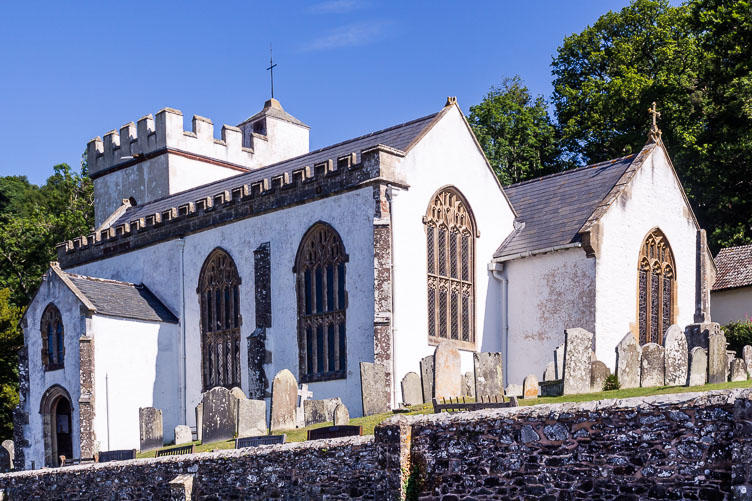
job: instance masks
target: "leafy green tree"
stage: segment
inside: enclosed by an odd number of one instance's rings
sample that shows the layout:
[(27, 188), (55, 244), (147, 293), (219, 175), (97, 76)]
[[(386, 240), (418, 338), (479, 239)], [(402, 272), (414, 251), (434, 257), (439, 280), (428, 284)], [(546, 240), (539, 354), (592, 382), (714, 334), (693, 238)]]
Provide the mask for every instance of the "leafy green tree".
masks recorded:
[(21, 317), (21, 309), (9, 302), (11, 291), (4, 287), (0, 292), (0, 440), (12, 439), (12, 416), (13, 410), (19, 401), (18, 390), (17, 351), (23, 346), (23, 338), (21, 330), (18, 325)]
[(9, 176), (5, 177), (0, 177), (0, 215), (5, 214), (11, 214), (23, 216), (28, 216), (32, 208), (41, 203), (42, 199), (39, 193), (39, 187), (30, 183), (26, 176)]
[(480, 104), (470, 107), (469, 122), (488, 159), (502, 184), (506, 185), (560, 170), (559, 153), (556, 137), (556, 130), (548, 114), (545, 99), (541, 96), (533, 97), (518, 75), (512, 78), (505, 78), (499, 87), (493, 87)]

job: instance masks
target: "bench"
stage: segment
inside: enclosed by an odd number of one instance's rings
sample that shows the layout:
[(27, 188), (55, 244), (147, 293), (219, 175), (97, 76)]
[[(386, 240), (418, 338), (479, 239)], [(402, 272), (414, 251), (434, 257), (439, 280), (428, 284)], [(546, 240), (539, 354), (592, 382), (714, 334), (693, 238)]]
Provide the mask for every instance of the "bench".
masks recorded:
[(134, 459), (136, 458), (136, 449), (130, 449), (128, 450), (118, 450), (104, 451), (99, 453), (99, 462), (103, 463), (113, 461), (118, 461)]
[(63, 456), (60, 456), (61, 462), (61, 466), (65, 467), (70, 466), (82, 464), (92, 464), (97, 462), (96, 456), (87, 458), (72, 458), (68, 459)]
[(362, 427), (353, 425), (341, 425), (339, 426), (332, 426), (319, 428), (308, 430), (307, 435), (307, 440), (313, 440), (337, 438), (355, 436), (362, 436)]
[(516, 397), (510, 397), (508, 401), (505, 401), (504, 397), (494, 396), (496, 397), (481, 397), (481, 402), (467, 402), (464, 396), (461, 402), (458, 396), (454, 401), (450, 398), (448, 403), (444, 398), (440, 404), (436, 398), (432, 399), (434, 413), (440, 413), (443, 411), (451, 412), (470, 411), (488, 409), (518, 407), (518, 402)]
[(195, 453), (195, 443), (190, 445), (170, 448), (157, 451), (155, 457), (176, 456), (176, 455), (191, 454)]
[(237, 438), (235, 441), (235, 448), (237, 449), (249, 447), (257, 447), (261, 445), (269, 445), (284, 444), (286, 441), (286, 433), (281, 435), (268, 435)]

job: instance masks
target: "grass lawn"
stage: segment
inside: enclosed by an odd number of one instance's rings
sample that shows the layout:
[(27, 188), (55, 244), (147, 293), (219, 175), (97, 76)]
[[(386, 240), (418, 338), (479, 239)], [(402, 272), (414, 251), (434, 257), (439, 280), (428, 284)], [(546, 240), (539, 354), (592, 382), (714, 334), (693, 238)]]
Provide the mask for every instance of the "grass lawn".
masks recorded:
[[(525, 406), (550, 403), (579, 402), (607, 399), (637, 397), (678, 393), (697, 392), (722, 389), (743, 388), (752, 386), (752, 380), (740, 382), (722, 383), (691, 387), (657, 387), (625, 389), (585, 394), (519, 400), (520, 406)], [(376, 425), (397, 413), (389, 412), (371, 416), (352, 419), (350, 424), (363, 426), (363, 435), (372, 435)], [(306, 434), (307, 430), (333, 425), (329, 422), (310, 426), (305, 428), (287, 431), (287, 442), (298, 442), (306, 440)], [(197, 452), (205, 452), (214, 450), (229, 449), (234, 448), (234, 440), (204, 444), (194, 442)], [(432, 404), (424, 404), (412, 407), (404, 415), (432, 414)], [(155, 457), (155, 450), (137, 454), (138, 458)]]

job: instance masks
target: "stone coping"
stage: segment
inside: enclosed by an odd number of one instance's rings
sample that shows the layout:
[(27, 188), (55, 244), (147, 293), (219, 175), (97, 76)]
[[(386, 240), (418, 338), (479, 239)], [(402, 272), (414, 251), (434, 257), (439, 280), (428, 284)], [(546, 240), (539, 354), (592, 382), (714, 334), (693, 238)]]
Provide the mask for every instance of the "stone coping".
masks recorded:
[(146, 462), (157, 463), (196, 463), (206, 460), (212, 460), (220, 458), (241, 458), (253, 456), (260, 456), (272, 453), (292, 452), (311, 449), (337, 449), (371, 444), (374, 440), (374, 435), (361, 436), (296, 442), (274, 445), (267, 445), (237, 449), (225, 449), (214, 452), (204, 452), (173, 456), (166, 456), (158, 458), (139, 458), (128, 460), (86, 464), (63, 467), (28, 470), (0, 474), (0, 479), (48, 474), (73, 473), (77, 471), (92, 469), (100, 470), (115, 469), (120, 469), (127, 466), (135, 466)]

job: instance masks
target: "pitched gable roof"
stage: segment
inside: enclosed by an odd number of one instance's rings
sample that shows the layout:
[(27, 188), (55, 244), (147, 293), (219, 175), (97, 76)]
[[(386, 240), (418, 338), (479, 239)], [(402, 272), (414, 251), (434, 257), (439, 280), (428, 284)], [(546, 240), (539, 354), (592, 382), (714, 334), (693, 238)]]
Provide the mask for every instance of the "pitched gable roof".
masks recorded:
[(715, 291), (746, 286), (752, 286), (752, 245), (746, 245), (721, 249), (718, 254), (714, 259), (717, 269), (717, 274), (715, 282), (711, 290)]

